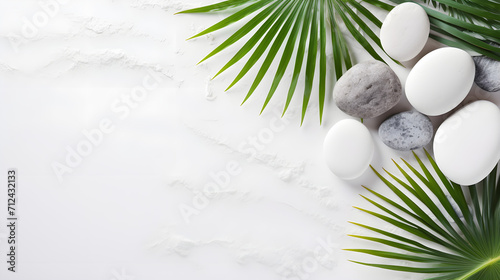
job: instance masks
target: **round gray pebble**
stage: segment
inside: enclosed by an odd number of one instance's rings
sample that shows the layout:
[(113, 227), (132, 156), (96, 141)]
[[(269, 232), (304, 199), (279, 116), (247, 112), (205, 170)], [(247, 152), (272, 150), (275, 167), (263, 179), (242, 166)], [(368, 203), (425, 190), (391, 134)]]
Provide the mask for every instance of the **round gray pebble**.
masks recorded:
[(403, 151), (407, 151), (417, 149), (423, 147), (429, 143), (433, 136), (433, 127), (429, 117), (418, 112), (414, 111), (405, 112), (399, 113), (390, 117), (382, 123), (379, 129), (379, 136), (384, 144), (393, 149)]
[(473, 58), (476, 67), (475, 82), (480, 88), (488, 92), (495, 92), (500, 91), (500, 62), (484, 56), (477, 56)]
[(359, 63), (346, 72), (337, 82), (333, 91), (334, 98), (339, 109), (351, 116), (362, 118), (374, 118), (386, 112), (398, 103), (402, 95), (402, 87), (399, 79), (391, 68), (385, 64), (379, 61), (371, 61), (369, 62)]

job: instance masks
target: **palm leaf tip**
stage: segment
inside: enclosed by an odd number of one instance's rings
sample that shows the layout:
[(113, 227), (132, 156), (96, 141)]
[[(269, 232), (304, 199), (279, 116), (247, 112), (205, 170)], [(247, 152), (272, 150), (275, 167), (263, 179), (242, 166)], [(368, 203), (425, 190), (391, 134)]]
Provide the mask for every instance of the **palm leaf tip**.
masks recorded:
[[(349, 251), (390, 259), (404, 259), (411, 262), (424, 263), (423, 267), (410, 264), (402, 266), (375, 264), (353, 261), (359, 264), (386, 269), (416, 273), (425, 273), (434, 275), (432, 279), (447, 279), (470, 280), (475, 279), (496, 280), (500, 279), (500, 194), (500, 185), (495, 168), (480, 184), (470, 187), (464, 187), (458, 186), (444, 177), (429, 153), (424, 151), (432, 167), (428, 168), (415, 152), (414, 155), (422, 171), (418, 171), (407, 162), (403, 160), (406, 166), (411, 171), (407, 172), (395, 163), (404, 176), (404, 179), (400, 179), (388, 172), (396, 182), (395, 185), (386, 179), (373, 169), (384, 183), (399, 197), (401, 201), (391, 200), (386, 197), (374, 192), (369, 192), (384, 200), (380, 203), (367, 198), (378, 209), (384, 211), (379, 213), (354, 207), (364, 212), (381, 219), (385, 222), (401, 229), (402, 234), (395, 234), (357, 223), (349, 222), (379, 234), (387, 238), (350, 235), (352, 237), (368, 240), (381, 245), (397, 249), (397, 253), (391, 250), (381, 251), (366, 249), (349, 249)], [(472, 200), (471, 211), (476, 214), (475, 218), (470, 217), (469, 206), (464, 193), (468, 188)], [(412, 196), (402, 196), (396, 185), (409, 189)], [(407, 213), (410, 218), (406, 218), (391, 210), (391, 206)], [(421, 237), (422, 242), (417, 242), (412, 238), (403, 237), (405, 235)], [(427, 211), (436, 215), (436, 220), (428, 219)], [(423, 206), (417, 206), (413, 201), (420, 201)], [(410, 175), (416, 176), (420, 182), (415, 181)], [(445, 251), (432, 248), (445, 247)], [(437, 174), (436, 178), (431, 175), (431, 171)]]

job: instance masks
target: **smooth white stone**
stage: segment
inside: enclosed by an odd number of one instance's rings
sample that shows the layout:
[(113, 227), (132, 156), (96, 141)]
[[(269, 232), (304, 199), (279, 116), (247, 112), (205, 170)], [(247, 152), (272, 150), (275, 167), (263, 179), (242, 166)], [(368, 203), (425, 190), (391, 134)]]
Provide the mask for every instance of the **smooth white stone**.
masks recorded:
[(418, 4), (406, 2), (397, 6), (389, 12), (382, 25), (380, 33), (381, 44), (386, 53), (393, 58), (400, 61), (407, 61), (418, 55), (424, 47), (428, 39), (430, 28), (429, 19), (424, 9)]
[(372, 160), (374, 151), (374, 144), (369, 130), (360, 122), (352, 119), (346, 119), (338, 122), (330, 129), (324, 141), (324, 154), (326, 158), (327, 165), (334, 174), (340, 178), (346, 180), (354, 179), (360, 176), (365, 172)]
[(500, 110), (497, 105), (489, 101), (480, 100), (472, 103), (459, 110), (441, 124), (436, 133), (434, 141), (434, 152), (436, 163), (445, 175), (451, 180), (462, 185), (471, 185), (479, 182), (487, 176), (496, 165), (500, 159)]
[(409, 74), (406, 82), (405, 89), (407, 98), (413, 107), (422, 113), (431, 116), (437, 116), (448, 112), (454, 108), (462, 102), (469, 92), (474, 82), (475, 70), (474, 62), (471, 56), (466, 52), (456, 48), (447, 47), (433, 51), (422, 58), (414, 67)]

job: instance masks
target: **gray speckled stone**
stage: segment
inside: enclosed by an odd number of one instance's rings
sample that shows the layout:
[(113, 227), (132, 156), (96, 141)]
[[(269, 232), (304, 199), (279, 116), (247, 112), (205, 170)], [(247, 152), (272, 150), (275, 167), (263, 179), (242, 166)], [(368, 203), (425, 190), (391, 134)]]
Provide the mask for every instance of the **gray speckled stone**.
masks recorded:
[(477, 56), (473, 58), (476, 67), (475, 82), (481, 89), (490, 92), (495, 92), (500, 91), (500, 62), (484, 56)]
[(374, 118), (386, 112), (398, 103), (402, 95), (402, 87), (399, 79), (391, 68), (382, 62), (376, 61), (359, 63), (346, 72), (337, 82), (333, 91), (334, 98), (339, 109), (349, 115), (360, 118)]
[(405, 112), (399, 113), (390, 117), (382, 123), (379, 129), (379, 136), (384, 144), (385, 144), (391, 148), (402, 151), (408, 151), (423, 147), (431, 141), (433, 134), (433, 127), (429, 117), (418, 112), (414, 111)]

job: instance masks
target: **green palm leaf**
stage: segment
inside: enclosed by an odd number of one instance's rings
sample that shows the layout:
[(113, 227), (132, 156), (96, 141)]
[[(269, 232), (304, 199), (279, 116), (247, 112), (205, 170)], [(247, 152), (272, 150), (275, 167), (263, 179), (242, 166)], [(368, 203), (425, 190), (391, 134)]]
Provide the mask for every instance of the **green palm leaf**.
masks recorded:
[[(352, 223), (377, 234), (380, 236), (350, 235), (354, 237), (376, 243), (388, 249), (383, 250), (363, 249), (348, 249), (346, 250), (391, 260), (408, 261), (410, 265), (396, 265), (353, 261), (357, 263), (378, 268), (433, 275), (429, 279), (468, 279), (495, 280), (500, 279), (500, 182), (497, 176), (497, 167), (492, 171), (489, 176), (475, 186), (460, 186), (448, 180), (440, 170), (431, 156), (426, 152), (431, 168), (427, 167), (419, 157), (414, 153), (419, 166), (419, 170), (403, 160), (406, 169), (395, 163), (403, 178), (401, 178), (385, 170), (389, 178), (372, 168), (375, 173), (389, 188), (398, 199), (393, 199), (365, 187), (376, 199), (361, 196), (378, 210), (374, 211), (361, 208), (356, 208), (376, 218), (401, 229), (405, 236), (384, 231), (375, 227), (357, 223)], [(470, 206), (466, 199), (470, 197)]]
[[(235, 44), (248, 34), (252, 34), (237, 53), (218, 72), (214, 78), (245, 58), (246, 62), (227, 89), (238, 83), (254, 67), (260, 67), (242, 103), (251, 97), (271, 68), (272, 64), (276, 61), (278, 65), (268, 93), (261, 111), (264, 110), (275, 94), (289, 66), (291, 73), (283, 114), (286, 112), (295, 93), (300, 77), (304, 79), (301, 123), (303, 122), (313, 91), (314, 80), (318, 80), (319, 114), (321, 124), (324, 108), (328, 80), (335, 81), (353, 65), (346, 39), (338, 26), (343, 24), (352, 37), (376, 60), (384, 61), (387, 57), (382, 55), (380, 39), (372, 27), (379, 29), (383, 23), (357, 0), (228, 0), (219, 3), (183, 11), (178, 13), (210, 13), (231, 10), (230, 15), (214, 25), (191, 37), (191, 39), (215, 32), (232, 24), (241, 24), (241, 27), (200, 61), (200, 63), (218, 54)], [(432, 29), (435, 33), (431, 34), (431, 38), (448, 45), (474, 51), (500, 61), (500, 48), (493, 46), (492, 42), (500, 45), (500, 2), (496, 0), (388, 0), (396, 4), (415, 2), (421, 4), (429, 15)], [(395, 6), (379, 0), (364, 0), (364, 2), (389, 11)], [(333, 61), (327, 61), (327, 50), (330, 46), (332, 50)], [(327, 71), (329, 62), (332, 66), (331, 74)], [(327, 40), (327, 34), (331, 35), (331, 40)], [(262, 64), (256, 65), (263, 58)]]
[[(215, 76), (219, 75), (242, 59), (248, 54), (249, 58), (228, 88), (229, 89), (241, 80), (257, 63), (261, 57), (265, 57), (253, 82), (243, 102), (249, 99), (260, 84), (275, 60), (280, 61), (261, 112), (264, 110), (274, 95), (291, 61), (295, 61), (286, 101), (284, 107), (283, 114), (286, 112), (296, 90), (299, 79), (303, 74), (305, 80), (302, 104), (302, 122), (305, 116), (312, 93), (315, 79), (319, 81), (318, 91), (320, 123), (323, 115), (326, 92), (326, 86), (329, 75), (327, 68), (327, 44), (330, 44), (335, 53), (334, 72), (331, 76), (338, 79), (352, 65), (351, 57), (344, 36), (336, 23), (341, 20), (348, 22), (348, 29), (354, 36), (369, 52), (376, 59), (384, 61), (371, 45), (372, 42), (380, 46), (380, 39), (369, 26), (368, 21), (379, 27), (381, 23), (372, 13), (353, 0), (347, 2), (327, 0), (233, 0), (180, 12), (182, 13), (199, 13), (214, 12), (232, 8), (236, 11), (219, 22), (190, 38), (196, 38), (214, 32), (234, 23), (247, 19), (242, 27), (200, 61), (202, 62), (229, 47), (252, 31), (252, 35), (240, 50)], [(327, 39), (327, 32), (328, 28), (332, 36), (331, 41)], [(371, 41), (367, 40), (362, 32), (367, 33)], [(284, 49), (280, 57), (277, 55), (280, 49)], [(357, 10), (365, 19), (358, 15)]]

